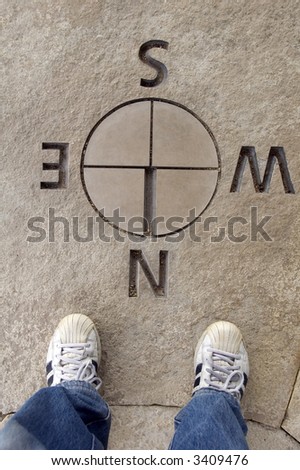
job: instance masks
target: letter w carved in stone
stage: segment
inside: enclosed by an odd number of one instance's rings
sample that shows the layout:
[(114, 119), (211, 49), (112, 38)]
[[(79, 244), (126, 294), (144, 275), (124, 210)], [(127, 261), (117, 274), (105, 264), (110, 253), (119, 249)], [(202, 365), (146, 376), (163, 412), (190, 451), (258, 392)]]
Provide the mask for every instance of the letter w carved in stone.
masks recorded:
[(247, 160), (249, 161), (250, 168), (254, 185), (256, 192), (264, 193), (268, 193), (273, 172), (276, 161), (278, 161), (280, 171), (285, 192), (294, 194), (295, 192), (288, 168), (285, 152), (283, 147), (271, 147), (269, 154), (263, 179), (261, 182), (261, 178), (256, 155), (255, 147), (251, 146), (242, 146), (231, 186), (230, 192), (236, 192), (240, 191), (244, 171)]

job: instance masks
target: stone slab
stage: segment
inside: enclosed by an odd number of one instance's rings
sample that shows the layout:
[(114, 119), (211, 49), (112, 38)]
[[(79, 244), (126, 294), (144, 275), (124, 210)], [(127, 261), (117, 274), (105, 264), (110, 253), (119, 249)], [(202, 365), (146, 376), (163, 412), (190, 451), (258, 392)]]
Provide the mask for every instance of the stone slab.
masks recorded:
[(147, 165), (149, 153), (150, 129), (150, 102), (137, 102), (128, 106), (122, 107), (102, 120), (98, 127), (98, 132), (93, 132), (88, 141), (85, 153), (85, 163), (91, 165), (108, 165)]
[[(113, 450), (138, 449), (150, 449), (163, 450), (168, 449), (173, 433), (173, 423), (174, 417), (180, 409), (175, 407), (151, 406), (111, 406), (112, 416), (112, 423), (109, 441), (109, 449)], [(128, 425), (130, 422), (130, 428)]]
[[(173, 227), (181, 228), (186, 226), (200, 214), (205, 210), (211, 200), (217, 184), (218, 175), (218, 171), (214, 171), (162, 170), (157, 177), (157, 208), (159, 212), (158, 216), (163, 216), (165, 221), (170, 221), (158, 223), (158, 234), (167, 234), (173, 231)], [(178, 194), (178, 188), (182, 188), (184, 192), (182, 196)], [(201, 186), (201, 194), (199, 197), (199, 186)]]
[(283, 429), (300, 442), (300, 374), (298, 373), (297, 379), (295, 384), (289, 405), (287, 409), (286, 415), (282, 425)]
[[(128, 220), (134, 217), (139, 218), (143, 218), (144, 173), (143, 170), (135, 169), (114, 169), (102, 168), (92, 169), (88, 168), (84, 170), (85, 178), (85, 183), (88, 187), (89, 195), (93, 203), (100, 211), (103, 215), (118, 227), (126, 230), (128, 226)], [(127, 218), (122, 222), (117, 223), (119, 215), (124, 216), (125, 213)], [(124, 184), (124, 174), (126, 177), (126, 184)], [(127, 189), (128, 186), (131, 190), (129, 193)], [(132, 193), (136, 196), (132, 199)], [(115, 209), (120, 209), (115, 213)]]
[(194, 116), (178, 106), (171, 106), (163, 102), (154, 102), (153, 119), (153, 165), (193, 167), (201, 166), (208, 167), (218, 167), (218, 155), (214, 144), (208, 131), (200, 121), (194, 118)]
[(247, 440), (250, 450), (300, 450), (300, 443), (294, 439), (282, 430), (281, 429), (277, 429), (254, 422), (247, 422), (248, 429)]
[[(284, 418), (299, 366), (300, 256), (299, 194), (300, 168), (298, 161), (300, 143), (299, 126), (299, 51), (297, 21), (300, 6), (297, 0), (277, 1), (199, 2), (151, 2), (75, 0), (22, 2), (11, 0), (2, 7), (2, 37), (4, 46), (2, 176), (3, 207), (2, 242), (2, 291), (0, 325), (3, 335), (1, 343), (1, 412), (5, 414), (16, 409), (23, 401), (44, 384), (44, 362), (49, 340), (59, 320), (68, 313), (82, 312), (90, 315), (97, 325), (103, 344), (102, 370), (105, 397), (111, 405), (142, 405), (183, 406), (189, 398), (193, 381), (192, 358), (197, 340), (208, 324), (219, 319), (233, 321), (242, 329), (249, 353), (251, 373), (244, 404), (247, 418), (279, 428)], [(92, 128), (106, 113), (125, 101), (149, 97), (154, 96), (182, 103), (206, 122), (216, 138), (221, 156), (221, 176), (215, 197), (192, 233), (185, 230), (183, 238), (133, 241), (105, 226), (110, 243), (99, 239), (94, 225), (94, 240), (79, 243), (76, 224), (82, 237), (86, 234), (88, 217), (95, 217), (96, 213), (86, 197), (81, 183), (80, 166), (83, 147)], [(268, 194), (256, 194), (247, 165), (240, 193), (229, 193), (241, 145), (255, 146), (262, 174), (271, 146), (284, 146), (296, 194), (285, 194), (277, 164)], [(140, 272), (140, 292), (137, 298), (128, 298), (129, 253), (130, 249), (142, 249), (157, 276), (159, 250), (169, 250), (169, 279), (168, 298), (155, 298), (144, 275)], [(40, 181), (48, 181), (48, 172), (42, 172), (42, 163), (48, 159), (48, 152), (42, 149), (42, 142), (69, 142), (69, 187), (63, 190), (40, 190)], [(165, 63), (169, 71), (168, 81), (150, 91), (140, 87), (140, 79), (156, 74), (137, 59), (141, 43), (159, 36), (170, 43), (169, 50), (154, 50), (153, 56)], [(254, 229), (266, 215), (272, 217), (264, 227), (272, 241), (267, 241)], [(232, 216), (245, 218), (246, 223), (232, 226)], [(208, 216), (219, 218), (205, 230), (204, 221)], [(225, 229), (224, 241), (215, 241), (221, 229)], [(244, 233), (247, 239), (236, 238)]]

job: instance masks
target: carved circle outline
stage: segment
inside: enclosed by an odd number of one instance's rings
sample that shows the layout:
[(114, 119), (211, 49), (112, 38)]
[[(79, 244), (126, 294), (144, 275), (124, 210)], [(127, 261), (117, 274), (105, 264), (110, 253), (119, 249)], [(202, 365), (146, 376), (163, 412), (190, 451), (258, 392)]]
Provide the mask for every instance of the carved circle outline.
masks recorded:
[[(161, 98), (149, 97), (147, 98), (138, 98), (121, 103), (109, 111), (97, 121), (89, 133), (82, 150), (80, 166), (80, 175), (82, 184), (86, 197), (93, 208), (102, 219), (119, 232), (129, 234), (135, 237), (144, 239), (151, 238), (162, 238), (173, 235), (187, 229), (189, 226), (193, 225), (196, 221), (207, 209), (210, 205), (216, 194), (221, 176), (221, 161), (220, 154), (217, 142), (211, 130), (205, 122), (194, 112), (180, 103), (170, 100)], [(84, 161), (86, 150), (92, 135), (100, 124), (113, 113), (126, 106), (143, 101), (161, 102), (176, 106), (184, 110), (189, 113), (203, 125), (212, 140), (215, 147), (218, 161), (218, 168), (212, 171), (218, 171), (218, 176), (214, 191), (209, 201), (202, 211), (190, 222), (183, 227), (171, 232), (156, 235), (152, 234), (150, 235), (131, 232), (116, 225), (106, 218), (94, 204), (89, 195), (84, 178)]]

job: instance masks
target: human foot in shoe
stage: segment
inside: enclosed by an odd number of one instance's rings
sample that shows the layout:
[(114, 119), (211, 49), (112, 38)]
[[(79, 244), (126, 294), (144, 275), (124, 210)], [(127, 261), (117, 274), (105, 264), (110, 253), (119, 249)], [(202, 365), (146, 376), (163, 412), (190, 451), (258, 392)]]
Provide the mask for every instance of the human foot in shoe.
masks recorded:
[(100, 339), (94, 324), (87, 316), (80, 314), (72, 314), (63, 318), (55, 331), (50, 343), (47, 356), (47, 362), (46, 369), (48, 386), (53, 386), (61, 383), (64, 381), (79, 380), (87, 382), (94, 385), (97, 390), (101, 387), (101, 379), (98, 377), (97, 372), (100, 362), (101, 356), (101, 348)]

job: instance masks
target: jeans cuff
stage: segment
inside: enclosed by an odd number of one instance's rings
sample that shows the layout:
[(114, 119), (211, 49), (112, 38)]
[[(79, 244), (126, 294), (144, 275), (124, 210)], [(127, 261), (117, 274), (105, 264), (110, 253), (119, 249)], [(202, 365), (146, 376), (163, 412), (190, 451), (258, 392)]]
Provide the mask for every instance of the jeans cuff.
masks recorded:
[(54, 387), (62, 387), (70, 391), (78, 394), (82, 394), (89, 397), (93, 400), (96, 400), (96, 403), (101, 403), (102, 408), (106, 410), (105, 413), (103, 412), (104, 417), (103, 420), (105, 421), (110, 419), (111, 415), (110, 408), (104, 399), (96, 389), (93, 385), (85, 381), (76, 380), (64, 381)]
[(82, 392), (86, 392), (99, 395), (98, 391), (97, 391), (93, 385), (85, 381), (79, 380), (73, 380), (69, 381), (65, 380), (67, 381), (62, 381), (61, 383), (56, 385), (58, 387), (62, 387), (71, 390)]
[(218, 390), (207, 387), (208, 388), (200, 388), (202, 389), (196, 391), (194, 395), (194, 397), (204, 394), (208, 394), (213, 395), (218, 394), (222, 394), (227, 401), (231, 404), (238, 405), (240, 408), (240, 401), (228, 392), (222, 391), (223, 390)]

